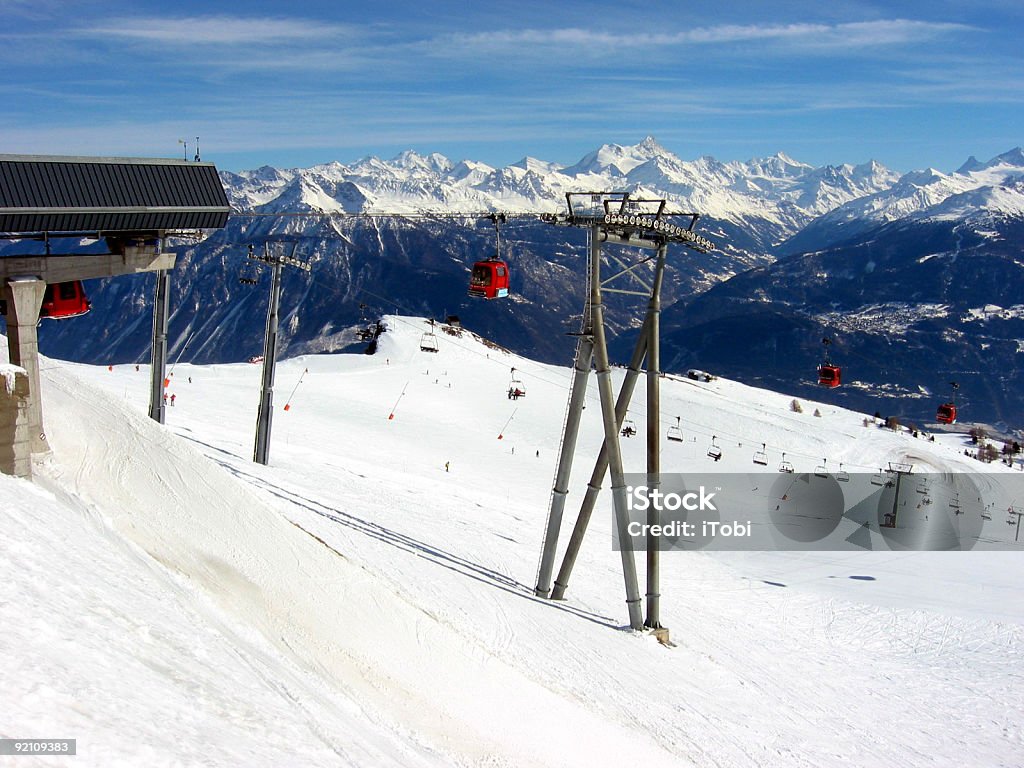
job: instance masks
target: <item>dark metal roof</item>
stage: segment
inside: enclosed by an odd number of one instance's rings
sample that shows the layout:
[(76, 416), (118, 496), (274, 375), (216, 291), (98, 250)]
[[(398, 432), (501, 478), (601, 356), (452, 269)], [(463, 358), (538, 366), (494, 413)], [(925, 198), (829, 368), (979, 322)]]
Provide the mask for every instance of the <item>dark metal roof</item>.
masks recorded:
[(213, 163), (166, 159), (0, 155), (0, 232), (146, 231), (151, 230), (217, 228), (226, 225), (230, 206)]

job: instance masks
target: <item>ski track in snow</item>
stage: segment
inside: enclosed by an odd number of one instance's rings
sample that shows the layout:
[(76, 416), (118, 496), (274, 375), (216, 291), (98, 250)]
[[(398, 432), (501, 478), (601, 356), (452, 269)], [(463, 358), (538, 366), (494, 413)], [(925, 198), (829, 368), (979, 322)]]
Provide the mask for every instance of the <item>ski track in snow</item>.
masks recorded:
[[(79, 765), (529, 765), (872, 766), (1014, 765), (1024, 762), (1024, 735), (1016, 714), (1024, 704), (1024, 601), (1016, 586), (1019, 552), (911, 553), (866, 552), (666, 553), (662, 559), (662, 614), (676, 648), (627, 630), (619, 556), (611, 550), (610, 501), (603, 494), (563, 602), (538, 600), (532, 592), (569, 372), (441, 335), (438, 355), (419, 353), (419, 321), (393, 317), (376, 356), (309, 356), (281, 363), (276, 381), (283, 392), (309, 368), (289, 412), (276, 411), (269, 467), (249, 461), (260, 377), (257, 365), (177, 366), (167, 428), (147, 420), (148, 369), (93, 367), (47, 361), (43, 411), (54, 450), (34, 485), (0, 476), (0, 487), (13, 501), (0, 557), (10, 578), (0, 588), (4, 657), (18, 660), (0, 673), (16, 718), (2, 726), (3, 735), (78, 738)], [(931, 444), (861, 425), (863, 415), (804, 401), (804, 414), (789, 412), (790, 397), (723, 382), (666, 381), (661, 394), (666, 424), (681, 414), (687, 443), (662, 445), (664, 471), (708, 470), (704, 450), (713, 432), (725, 451), (719, 471), (749, 471), (750, 454), (766, 441), (775, 464), (784, 449), (803, 472), (824, 458), (870, 468), (907, 457), (947, 471), (968, 469), (957, 445)], [(600, 441), (599, 408), (592, 386), (563, 524), (561, 553)], [(513, 407), (503, 395), (513, 364), (529, 393)], [(622, 440), (627, 467), (644, 466), (642, 440)], [(643, 424), (643, 386), (630, 415)], [(393, 421), (386, 417), (407, 383)]]

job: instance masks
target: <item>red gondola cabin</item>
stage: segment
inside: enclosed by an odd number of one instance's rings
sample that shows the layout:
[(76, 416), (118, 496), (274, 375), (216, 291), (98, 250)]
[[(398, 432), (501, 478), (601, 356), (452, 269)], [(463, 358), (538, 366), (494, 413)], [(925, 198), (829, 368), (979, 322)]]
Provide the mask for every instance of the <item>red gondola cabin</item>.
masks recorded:
[(955, 403), (949, 402), (939, 406), (936, 417), (937, 421), (944, 424), (954, 424), (957, 420), (957, 407)]
[(831, 388), (840, 386), (841, 382), (841, 367), (828, 363), (826, 363), (818, 366), (818, 384), (824, 386)]
[(47, 284), (40, 309), (39, 318), (63, 319), (80, 316), (90, 311), (92, 305), (86, 296), (81, 281), (72, 281), (54, 284)]
[(825, 337), (822, 341), (825, 348), (825, 358), (822, 364), (819, 365), (817, 369), (819, 385), (831, 388), (839, 387), (841, 383), (841, 368), (831, 362), (828, 352), (830, 347), (833, 343), (831, 338)]
[(936, 418), (939, 423), (946, 424), (954, 424), (957, 420), (957, 407), (956, 400), (959, 387), (958, 382), (950, 382), (952, 393), (951, 400), (940, 405), (937, 410)]
[(503, 261), (495, 259), (475, 262), (472, 270), (468, 292), (470, 296), (490, 299), (507, 297), (509, 293), (509, 276), (507, 264)]

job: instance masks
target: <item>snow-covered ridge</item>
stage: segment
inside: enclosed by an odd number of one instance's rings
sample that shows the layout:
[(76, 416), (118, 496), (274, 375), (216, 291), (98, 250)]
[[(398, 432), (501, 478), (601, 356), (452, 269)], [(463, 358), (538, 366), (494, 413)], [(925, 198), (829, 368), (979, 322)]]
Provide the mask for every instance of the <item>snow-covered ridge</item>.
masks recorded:
[(725, 162), (707, 156), (685, 161), (649, 137), (635, 145), (605, 144), (568, 166), (528, 157), (501, 169), (468, 159), (455, 162), (437, 152), (425, 156), (408, 150), (387, 161), (371, 155), (350, 164), (333, 162), (304, 169), (262, 169), (221, 175), (233, 206), (240, 210), (355, 212), (479, 212), (483, 210), (536, 213), (562, 210), (566, 193), (595, 189), (615, 189), (649, 197), (666, 198), (681, 210), (691, 210), (753, 230), (766, 227), (772, 232), (768, 239), (775, 243), (797, 234), (810, 223), (809, 231), (856, 228), (903, 218), (970, 218), (980, 211), (1024, 216), (1024, 152), (1019, 147), (983, 163), (971, 158), (952, 174), (929, 168), (900, 175), (875, 162), (814, 167), (781, 153), (769, 157)]
[(955, 172), (948, 174), (932, 169), (907, 173), (887, 188), (844, 203), (814, 223), (815, 228), (821, 229), (853, 222), (867, 223), (884, 223), (906, 218), (918, 220), (965, 219), (980, 212), (995, 211), (1021, 215), (1024, 210), (1024, 153), (1018, 148), (1001, 155), (984, 164), (971, 160)]
[[(467, 159), (455, 162), (437, 153), (423, 156), (409, 150), (388, 161), (370, 156), (348, 165), (334, 162), (305, 169), (269, 169), (221, 174), (234, 207), (245, 210), (256, 208), (340, 211), (478, 211), (482, 209), (516, 212), (539, 212), (561, 210), (566, 192), (584, 189), (614, 189), (667, 198), (681, 208), (732, 221), (755, 217), (791, 229), (856, 198), (889, 188), (899, 176), (875, 162), (815, 168), (780, 153), (772, 157), (724, 163), (708, 156), (685, 162), (649, 136), (635, 146), (603, 145), (572, 165), (565, 166), (528, 157), (501, 169)], [(335, 191), (348, 187), (348, 195), (340, 198)]]

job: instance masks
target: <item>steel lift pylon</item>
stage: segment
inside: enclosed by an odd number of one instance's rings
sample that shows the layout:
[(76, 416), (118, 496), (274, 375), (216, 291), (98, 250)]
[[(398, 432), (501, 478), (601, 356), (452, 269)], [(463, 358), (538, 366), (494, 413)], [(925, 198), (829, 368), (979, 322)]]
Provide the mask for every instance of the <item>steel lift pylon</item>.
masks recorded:
[[(620, 429), (645, 359), (647, 363), (647, 469), (649, 485), (656, 482), (660, 467), (660, 295), (669, 243), (678, 243), (704, 254), (714, 249), (713, 243), (693, 232), (699, 214), (665, 214), (666, 200), (631, 199), (627, 193), (567, 193), (568, 214), (546, 217), (550, 224), (588, 228), (589, 234), (587, 295), (574, 363), (574, 370), (538, 570), (535, 595), (562, 600), (606, 474), (610, 473), (615, 525), (623, 573), (630, 628), (660, 628), (660, 561), (657, 541), (647, 541), (647, 618), (642, 617), (634, 553), (629, 535), (623, 462), (619, 439)], [(597, 378), (604, 431), (603, 443), (556, 580), (551, 584), (555, 558), (589, 376), (593, 367)], [(603, 291), (647, 296), (647, 311), (620, 391), (614, 400), (604, 322)], [(608, 257), (623, 269), (604, 281), (600, 275), (605, 244), (655, 250), (656, 255), (629, 266), (612, 253)], [(642, 291), (604, 287), (622, 275), (629, 275), (646, 290)], [(653, 279), (649, 284), (637, 275), (637, 269), (654, 258)], [(672, 223), (670, 216), (685, 216), (690, 220), (685, 228)], [(648, 511), (648, 523), (658, 523), (658, 513), (653, 504)]]

